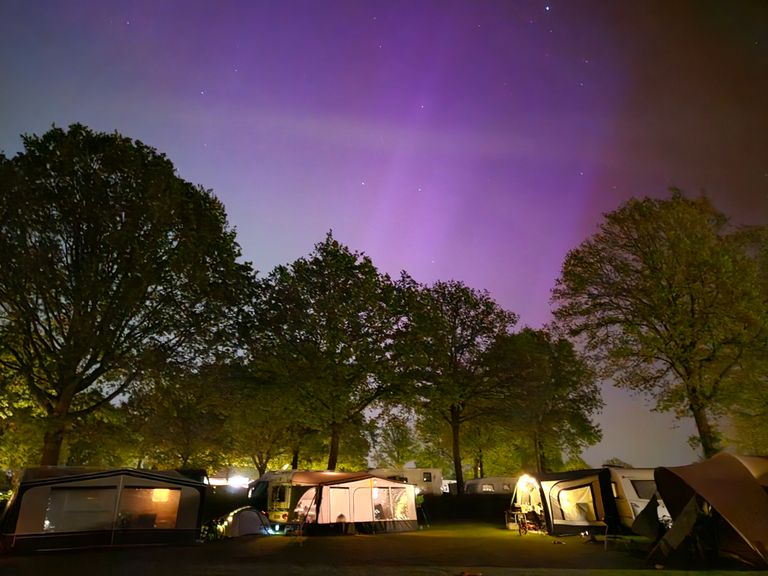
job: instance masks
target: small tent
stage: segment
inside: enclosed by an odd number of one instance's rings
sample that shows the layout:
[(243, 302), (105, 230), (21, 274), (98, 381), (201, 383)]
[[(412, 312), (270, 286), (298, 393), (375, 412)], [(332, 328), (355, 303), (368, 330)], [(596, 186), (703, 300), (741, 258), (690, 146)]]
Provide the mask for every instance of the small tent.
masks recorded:
[(513, 506), (519, 507), (524, 513), (534, 515), (538, 524), (545, 528), (548, 533), (558, 535), (585, 533), (595, 534), (618, 530), (618, 513), (612, 491), (610, 473), (608, 469), (591, 469), (553, 473), (545, 473), (534, 476), (524, 475), (518, 479), (513, 498)]
[(46, 549), (137, 544), (194, 543), (199, 533), (201, 510), (205, 486), (201, 481), (174, 471), (161, 472), (133, 469), (98, 470), (67, 467), (44, 467), (26, 470), (0, 522), (0, 532), (4, 546), (16, 549)]
[(709, 547), (720, 556), (737, 559), (747, 564), (762, 568), (768, 567), (768, 457), (748, 457), (725, 453), (720, 453), (707, 460), (686, 466), (657, 468), (655, 472), (656, 485), (672, 517), (672, 526), (650, 554), (653, 559), (659, 560), (671, 555), (688, 537), (697, 538), (697, 550)]
[(265, 514), (255, 508), (246, 506), (235, 510), (222, 519), (217, 522), (221, 528), (221, 536), (228, 538), (237, 537), (247, 535), (267, 535), (272, 534), (270, 523)]

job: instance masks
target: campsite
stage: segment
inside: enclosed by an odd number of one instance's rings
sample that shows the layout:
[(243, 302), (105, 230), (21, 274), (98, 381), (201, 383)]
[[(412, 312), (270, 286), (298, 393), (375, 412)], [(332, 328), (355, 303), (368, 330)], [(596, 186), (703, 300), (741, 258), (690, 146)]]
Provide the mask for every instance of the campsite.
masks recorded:
[[(204, 483), (179, 473), (121, 469), (102, 471), (30, 469), (2, 518), (3, 542), (7, 553), (0, 556), (2, 574), (48, 574), (55, 568), (59, 574), (160, 574), (171, 567), (189, 574), (246, 574), (255, 566), (268, 565), (281, 573), (339, 573), (340, 568), (351, 571), (433, 574), (471, 573), (494, 574), (605, 569), (641, 572), (647, 569), (768, 568), (765, 543), (768, 532), (768, 459), (721, 453), (710, 459), (686, 466), (650, 469), (595, 469), (519, 476), (511, 501), (508, 494), (489, 493), (429, 495), (417, 520), (413, 486), (362, 472), (296, 471), (268, 474), (252, 485), (251, 502), (264, 504), (231, 510), (213, 537), (203, 537)], [(281, 522), (269, 522), (268, 513), (287, 511), (290, 529), (272, 530)], [(663, 519), (669, 514), (671, 529)]]

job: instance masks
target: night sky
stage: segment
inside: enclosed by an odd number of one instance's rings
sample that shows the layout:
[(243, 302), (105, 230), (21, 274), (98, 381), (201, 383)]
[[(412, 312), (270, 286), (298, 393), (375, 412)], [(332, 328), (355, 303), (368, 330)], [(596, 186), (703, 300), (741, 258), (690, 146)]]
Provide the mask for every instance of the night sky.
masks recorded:
[[(521, 326), (541, 327), (550, 320), (549, 294), (567, 252), (595, 231), (602, 215), (632, 196), (664, 196), (671, 185), (695, 194), (704, 190), (737, 224), (768, 223), (768, 2), (647, 0), (641, 1), (322, 1), (106, 1), (0, 1), (0, 150), (11, 156), (20, 149), (19, 135), (80, 122), (100, 131), (118, 131), (167, 153), (183, 178), (211, 189), (224, 203), (245, 255), (261, 273), (309, 253), (329, 229), (351, 249), (368, 253), (380, 270), (396, 276), (404, 269), (420, 282), (455, 279), (490, 292), (501, 305), (521, 315)], [(606, 409), (600, 417), (605, 439), (584, 456), (595, 467), (613, 455), (637, 466), (682, 465), (697, 457), (686, 445), (690, 422), (673, 429), (671, 417), (650, 413), (647, 403), (605, 385)]]

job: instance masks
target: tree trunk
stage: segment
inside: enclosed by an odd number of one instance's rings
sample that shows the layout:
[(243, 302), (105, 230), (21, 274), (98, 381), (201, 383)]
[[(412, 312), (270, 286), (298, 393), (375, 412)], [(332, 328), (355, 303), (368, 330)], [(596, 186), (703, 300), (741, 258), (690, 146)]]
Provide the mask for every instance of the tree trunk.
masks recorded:
[(539, 474), (543, 472), (542, 459), (541, 448), (538, 431), (535, 431), (533, 436), (535, 456), (536, 468), (536, 472)]
[(58, 465), (66, 427), (65, 421), (59, 417), (51, 417), (44, 435), (42, 454), (40, 462), (40, 466), (54, 466)]
[(699, 403), (692, 401), (690, 405), (690, 409), (694, 419), (705, 458), (710, 458), (720, 451), (718, 435), (716, 431), (710, 423), (705, 409), (701, 407)]
[(336, 468), (338, 458), (340, 441), (340, 428), (338, 424), (335, 423), (331, 425), (331, 433), (329, 454), (327, 470), (335, 470)]
[(484, 477), (484, 459), (482, 449), (479, 449), (478, 464), (479, 479)]
[(295, 446), (292, 450), (291, 469), (293, 470), (297, 470), (299, 465), (299, 454), (300, 450), (299, 446)]
[(251, 455), (252, 462), (258, 471), (260, 476), (264, 475), (267, 469), (268, 459), (264, 459), (257, 455)]
[(456, 479), (457, 491), (458, 495), (464, 495), (464, 487), (462, 465), (462, 461), (460, 451), (460, 408), (454, 405), (450, 407), (452, 440), (452, 446), (453, 460)]

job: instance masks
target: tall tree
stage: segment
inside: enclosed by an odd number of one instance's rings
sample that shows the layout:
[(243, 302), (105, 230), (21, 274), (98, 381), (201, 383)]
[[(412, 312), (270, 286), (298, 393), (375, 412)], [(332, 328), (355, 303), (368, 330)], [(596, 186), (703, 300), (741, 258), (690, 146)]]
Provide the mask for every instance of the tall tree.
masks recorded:
[(411, 373), (416, 382), (416, 393), (421, 399), (420, 410), (426, 417), (440, 419), (451, 432), (451, 449), (458, 490), (463, 492), (463, 463), (461, 445), (461, 428), (465, 423), (494, 414), (499, 400), (505, 393), (498, 380), (488, 377), (483, 361), (484, 353), (498, 337), (509, 332), (517, 321), (517, 315), (503, 309), (493, 300), (488, 292), (475, 290), (458, 281), (437, 282), (430, 287), (424, 287), (410, 306), (412, 322), (409, 328), (410, 347), (413, 351), (412, 365), (419, 368)]
[(601, 438), (600, 428), (591, 420), (604, 406), (593, 369), (568, 340), (553, 337), (546, 331), (527, 328), (518, 333), (498, 338), (487, 355), (486, 361), (489, 370), (499, 380), (508, 382), (507, 387), (510, 391), (505, 400), (507, 426), (528, 444), (527, 452), (533, 456), (533, 466), (537, 472), (550, 472), (564, 468), (564, 457), (573, 458), (585, 448), (598, 442)]
[(704, 197), (689, 200), (676, 190), (669, 199), (633, 199), (606, 216), (598, 232), (568, 254), (553, 294), (556, 320), (571, 334), (581, 336), (587, 351), (602, 369), (602, 375), (611, 378), (618, 386), (647, 393), (656, 399), (656, 409), (694, 418), (704, 456), (712, 456), (721, 446), (716, 420), (734, 401), (737, 389), (756, 385), (754, 370), (750, 369), (751, 358), (763, 349), (768, 316), (765, 293), (761, 290), (755, 252), (748, 247), (744, 234), (729, 227), (727, 218)]
[(20, 376), (47, 418), (41, 464), (57, 464), (63, 438), (73, 420), (89, 414), (124, 392), (147, 371), (175, 361), (219, 326), (225, 305), (235, 303), (235, 295), (251, 274), (248, 265), (236, 262), (240, 254), (233, 231), (228, 229), (223, 205), (208, 191), (178, 178), (170, 160), (150, 147), (116, 134), (96, 133), (77, 123), (66, 130), (54, 128), (42, 136), (23, 136), (24, 151), (9, 159), (0, 154), (0, 363)]
[(343, 429), (346, 425), (359, 422), (365, 409), (392, 396), (396, 388), (391, 367), (393, 344), (402, 321), (397, 288), (388, 276), (380, 274), (368, 257), (341, 245), (329, 232), (324, 241), (316, 245), (313, 252), (287, 266), (279, 266), (263, 280), (253, 306), (253, 325), (246, 337), (250, 339), (249, 348), (264, 377), (280, 384), (287, 395), (292, 396), (295, 421), (328, 434), (329, 444), (327, 469), (336, 469)]

